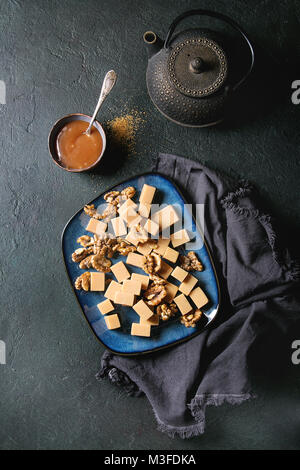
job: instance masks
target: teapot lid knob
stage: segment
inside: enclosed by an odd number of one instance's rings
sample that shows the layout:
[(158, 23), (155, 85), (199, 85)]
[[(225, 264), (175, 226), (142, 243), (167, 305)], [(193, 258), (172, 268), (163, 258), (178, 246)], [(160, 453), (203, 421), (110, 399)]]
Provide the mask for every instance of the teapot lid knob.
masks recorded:
[(198, 74), (204, 71), (205, 67), (204, 61), (199, 57), (195, 57), (190, 63), (189, 66), (190, 69), (193, 73)]

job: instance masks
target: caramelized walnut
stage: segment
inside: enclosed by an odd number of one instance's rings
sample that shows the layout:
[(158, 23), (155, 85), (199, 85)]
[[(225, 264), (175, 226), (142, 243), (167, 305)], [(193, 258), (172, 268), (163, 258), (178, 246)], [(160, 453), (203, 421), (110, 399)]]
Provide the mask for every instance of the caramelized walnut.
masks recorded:
[(91, 247), (87, 247), (89, 248), (78, 248), (72, 255), (72, 261), (77, 263), (81, 261), (89, 255), (93, 253), (93, 248)]
[(167, 292), (164, 286), (162, 285), (154, 284), (146, 290), (144, 294), (144, 298), (145, 298), (148, 305), (151, 306), (155, 306), (159, 305), (166, 296)]
[(126, 241), (122, 239), (118, 239), (118, 243), (115, 245), (114, 250), (115, 251), (116, 251), (123, 256), (127, 256), (130, 252), (134, 252), (136, 251), (136, 247), (127, 243)]
[(94, 206), (94, 204), (84, 206), (84, 212), (91, 217), (99, 220), (103, 220), (107, 222), (109, 221), (117, 215), (117, 210), (114, 204), (109, 203), (102, 214), (98, 213)]
[(106, 256), (110, 259), (114, 254), (116, 245), (117, 245), (118, 241), (110, 235), (106, 233), (101, 236), (95, 235), (94, 240), (94, 242), (93, 251), (95, 255), (99, 255)]
[(146, 273), (151, 274), (157, 273), (161, 268), (161, 256), (155, 253), (152, 253), (146, 256), (146, 260), (144, 265), (143, 268)]
[(203, 266), (201, 262), (198, 258), (194, 251), (189, 251), (191, 252), (188, 252), (187, 256), (181, 255), (180, 258), (180, 267), (186, 271), (203, 271)]
[(164, 322), (168, 320), (175, 315), (178, 311), (178, 309), (175, 303), (170, 303), (172, 304), (166, 304), (158, 305), (156, 312)]
[(113, 205), (117, 205), (120, 201), (120, 192), (118, 191), (110, 191), (104, 195), (104, 200), (108, 203)]
[(78, 238), (77, 239), (77, 243), (84, 247), (88, 247), (93, 245), (94, 243), (94, 238), (89, 236), (90, 235), (84, 235)]
[(91, 205), (85, 205), (84, 208), (84, 212), (91, 217), (97, 219), (102, 219), (101, 214), (99, 214), (95, 208), (94, 204), (89, 204)]
[(132, 199), (134, 196), (136, 192), (136, 191), (134, 187), (127, 187), (121, 191), (121, 194), (122, 198), (128, 199)]
[(167, 283), (167, 281), (159, 276), (160, 275), (154, 274), (150, 274), (149, 277), (153, 282), (153, 284), (158, 285), (166, 285)]
[(82, 289), (86, 291), (89, 291), (90, 287), (90, 281), (91, 273), (87, 271), (80, 275), (75, 281), (75, 286), (76, 290), (78, 290)]
[(101, 215), (101, 219), (106, 222), (108, 222), (113, 218), (117, 216), (117, 210), (116, 206), (112, 204), (108, 204), (104, 211)]
[(108, 203), (108, 207), (106, 209), (102, 215), (101, 213), (101, 218), (106, 220), (107, 221), (116, 216), (117, 214), (117, 207), (119, 207), (121, 203), (121, 202), (133, 197), (135, 193), (136, 192), (134, 187), (126, 187), (128, 188), (124, 188), (121, 192), (119, 191), (111, 191), (105, 194), (104, 196), (104, 200)]
[(88, 269), (92, 267), (92, 259), (94, 255), (89, 255), (89, 256), (85, 258), (81, 261), (79, 265), (80, 269)]
[(183, 325), (188, 328), (189, 327), (195, 327), (197, 322), (199, 321), (202, 315), (202, 312), (198, 309), (192, 313), (186, 314), (188, 315), (183, 315), (180, 320)]
[(91, 261), (92, 263), (93, 268), (101, 272), (108, 272), (110, 271), (111, 261), (104, 256), (100, 254), (98, 254), (93, 256)]

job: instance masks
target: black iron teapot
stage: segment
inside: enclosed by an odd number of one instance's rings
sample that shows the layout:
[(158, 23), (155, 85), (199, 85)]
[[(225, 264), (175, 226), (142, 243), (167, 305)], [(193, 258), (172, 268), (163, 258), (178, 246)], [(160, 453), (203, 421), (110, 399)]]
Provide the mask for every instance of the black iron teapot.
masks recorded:
[[(192, 10), (182, 14), (176, 18), (169, 28), (165, 41), (161, 40), (153, 31), (147, 31), (144, 35), (144, 40), (148, 47), (148, 54), (149, 58), (146, 77), (148, 92), (153, 103), (163, 115), (174, 122), (184, 126), (199, 127), (211, 126), (220, 122), (224, 119), (225, 112), (233, 92), (247, 79), (252, 70), (254, 63), (254, 53), (252, 45), (245, 33), (238, 24), (225, 15), (207, 10)], [(243, 77), (238, 79), (237, 83), (231, 84), (229, 79), (230, 65), (230, 55), (224, 46), (225, 42), (223, 36), (216, 32), (206, 29), (190, 29), (173, 36), (174, 31), (179, 22), (191, 15), (203, 15), (215, 18), (223, 21), (238, 31), (246, 43), (250, 51), (250, 64)]]

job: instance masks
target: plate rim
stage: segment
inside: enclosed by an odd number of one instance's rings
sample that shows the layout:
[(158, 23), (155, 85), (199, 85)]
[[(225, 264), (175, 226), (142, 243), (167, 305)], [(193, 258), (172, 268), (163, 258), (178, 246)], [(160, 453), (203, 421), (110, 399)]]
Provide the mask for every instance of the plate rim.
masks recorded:
[[(82, 314), (90, 329), (96, 338), (104, 347), (107, 350), (111, 353), (124, 357), (146, 355), (172, 347), (185, 342), (197, 336), (206, 330), (214, 323), (219, 313), (221, 301), (221, 290), (213, 258), (204, 235), (198, 226), (193, 214), (191, 214), (198, 230), (201, 235), (211, 263), (213, 270), (216, 282), (218, 294), (218, 302), (214, 318), (201, 329), (190, 335), (168, 344), (144, 351), (127, 353), (116, 351), (105, 344), (97, 335), (93, 329), (84, 312), (76, 294), (75, 288), (71, 280), (67, 267), (64, 251), (64, 236), (67, 228), (72, 221), (84, 208), (80, 208), (68, 221), (64, 227), (61, 236), (61, 248), (65, 271), (72, 288), (72, 291)], [(180, 195), (184, 203), (187, 204), (186, 199), (181, 190), (171, 177), (164, 175), (157, 171), (149, 171), (127, 178), (101, 193), (92, 200), (83, 205), (89, 205), (109, 191), (113, 190), (114, 187), (124, 184), (134, 178), (139, 178), (151, 175), (157, 175), (167, 180), (173, 185)]]

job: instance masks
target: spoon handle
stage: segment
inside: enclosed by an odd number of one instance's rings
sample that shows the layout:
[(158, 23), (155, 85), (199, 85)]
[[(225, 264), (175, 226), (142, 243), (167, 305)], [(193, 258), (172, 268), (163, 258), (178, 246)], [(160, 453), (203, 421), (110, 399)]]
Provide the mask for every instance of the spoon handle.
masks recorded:
[(102, 86), (101, 91), (98, 102), (92, 117), (89, 125), (85, 133), (90, 134), (92, 126), (100, 107), (112, 89), (116, 82), (117, 78), (117, 76), (114, 70), (110, 70), (105, 76)]

